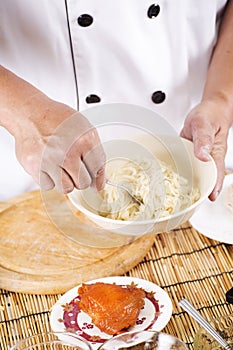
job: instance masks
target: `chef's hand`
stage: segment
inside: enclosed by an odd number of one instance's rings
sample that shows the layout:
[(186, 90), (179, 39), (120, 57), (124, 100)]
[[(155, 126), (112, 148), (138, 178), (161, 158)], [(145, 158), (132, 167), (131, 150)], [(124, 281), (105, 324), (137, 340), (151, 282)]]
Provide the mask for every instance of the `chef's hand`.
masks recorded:
[(225, 115), (225, 110), (224, 105), (221, 101), (205, 100), (198, 105), (193, 109), (191, 111), (186, 118), (183, 128), (181, 132), (181, 136), (194, 142), (194, 153), (197, 158), (203, 161), (208, 161), (211, 154), (216, 164), (217, 170), (217, 179), (215, 187), (209, 197), (210, 200), (214, 201), (217, 197), (221, 190), (224, 178), (225, 162), (224, 162), (227, 149), (227, 138), (230, 125), (228, 118)]
[(82, 189), (89, 187), (90, 185), (95, 186), (99, 191), (104, 185), (104, 173), (105, 155), (99, 139), (97, 131), (82, 114), (63, 104), (54, 101), (39, 93), (22, 107), (22, 112), (28, 115), (28, 110), (33, 110), (31, 117), (18, 128), (14, 135), (16, 142), (16, 154), (18, 159), (24, 168), (44, 190), (49, 190), (55, 187), (60, 191), (64, 193), (69, 193), (75, 188)]

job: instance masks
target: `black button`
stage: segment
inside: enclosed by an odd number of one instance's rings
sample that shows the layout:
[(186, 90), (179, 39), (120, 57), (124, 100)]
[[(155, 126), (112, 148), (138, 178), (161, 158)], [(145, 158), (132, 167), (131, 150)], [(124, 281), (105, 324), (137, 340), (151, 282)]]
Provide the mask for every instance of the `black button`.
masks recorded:
[(97, 103), (101, 101), (100, 97), (94, 94), (91, 94), (87, 96), (86, 99), (86, 103), (90, 104), (91, 103)]
[(160, 91), (157, 91), (153, 93), (151, 97), (152, 101), (156, 104), (160, 104), (161, 103), (165, 100), (166, 96), (164, 92)]
[(157, 5), (154, 4), (150, 6), (147, 12), (147, 14), (149, 18), (153, 18), (157, 17), (160, 11), (160, 7), (161, 6)]
[(87, 14), (83, 14), (79, 16), (77, 20), (78, 24), (83, 27), (85, 27), (90, 26), (93, 22), (93, 17)]

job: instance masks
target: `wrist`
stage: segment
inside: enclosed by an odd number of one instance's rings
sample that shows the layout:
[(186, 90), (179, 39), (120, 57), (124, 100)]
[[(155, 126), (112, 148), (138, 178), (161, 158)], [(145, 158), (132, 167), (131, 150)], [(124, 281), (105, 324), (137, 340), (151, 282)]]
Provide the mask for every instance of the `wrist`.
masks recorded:
[(17, 138), (19, 136), (26, 135), (31, 133), (40, 135), (41, 134), (45, 135), (50, 133), (50, 129), (54, 129), (67, 118), (73, 114), (78, 112), (68, 106), (50, 99), (46, 95), (39, 91), (38, 91), (26, 99), (25, 99), (23, 103), (18, 104), (17, 108), (11, 105), (3, 111), (1, 121), (1, 125), (7, 129), (13, 136)]
[(23, 101), (18, 99), (16, 95), (12, 96), (12, 99), (8, 99), (4, 105), (5, 106), (1, 106), (0, 115), (0, 121), (1, 125), (9, 131), (14, 137), (18, 134), (22, 133), (23, 130), (28, 130), (33, 124), (32, 117), (34, 113), (32, 111), (36, 109), (32, 101), (36, 98), (34, 97), (40, 93), (36, 91), (36, 94), (25, 97)]
[(202, 102), (206, 102), (218, 107), (217, 108), (221, 111), (221, 117), (224, 117), (229, 124), (230, 126), (233, 122), (233, 94), (231, 97), (229, 94), (222, 92), (224, 91), (220, 91), (213, 94), (209, 95), (206, 93), (204, 93), (202, 100)]

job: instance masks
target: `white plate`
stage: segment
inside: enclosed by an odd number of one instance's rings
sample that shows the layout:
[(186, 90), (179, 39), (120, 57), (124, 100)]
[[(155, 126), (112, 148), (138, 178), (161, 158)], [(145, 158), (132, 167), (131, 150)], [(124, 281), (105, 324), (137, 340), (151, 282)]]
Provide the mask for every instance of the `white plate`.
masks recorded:
[(211, 202), (210, 200), (206, 200), (199, 209), (192, 217), (190, 220), (191, 225), (198, 231), (204, 235), (212, 239), (226, 243), (233, 244), (233, 212), (227, 205), (226, 198), (233, 183), (233, 173), (225, 176), (222, 190), (219, 196), (215, 202)]
[[(98, 282), (111, 283), (115, 283), (118, 285), (130, 285), (133, 281), (139, 288), (143, 288), (147, 293), (153, 292), (145, 298), (145, 305), (143, 309), (141, 309), (136, 325), (130, 328), (129, 331), (138, 331), (148, 329), (159, 331), (163, 329), (171, 318), (172, 312), (172, 303), (167, 293), (161, 288), (155, 284), (146, 280), (130, 277), (113, 276), (115, 277), (107, 277), (85, 282), (89, 284)], [(85, 313), (78, 310), (77, 304), (74, 304), (74, 300), (78, 298), (78, 288), (82, 285), (80, 285), (70, 290), (62, 296), (52, 308), (50, 318), (51, 329), (55, 332), (67, 330), (75, 332), (91, 342), (93, 349), (97, 349), (101, 344), (112, 337), (112, 336), (102, 332), (95, 326), (91, 322), (91, 318)], [(66, 305), (66, 312), (64, 309), (64, 305)]]

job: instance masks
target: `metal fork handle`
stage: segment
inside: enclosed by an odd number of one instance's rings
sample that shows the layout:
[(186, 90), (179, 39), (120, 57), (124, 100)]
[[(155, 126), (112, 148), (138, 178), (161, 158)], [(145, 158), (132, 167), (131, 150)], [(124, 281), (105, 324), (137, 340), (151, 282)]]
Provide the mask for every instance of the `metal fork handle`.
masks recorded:
[(125, 186), (114, 183), (112, 183), (112, 182), (108, 180), (105, 182), (111, 186), (113, 186), (122, 190), (126, 191), (131, 198), (138, 204), (140, 204), (138, 205), (144, 204), (134, 196), (126, 186), (125, 188)]
[(220, 335), (212, 326), (207, 320), (203, 318), (201, 314), (196, 309), (187, 299), (183, 298), (179, 303), (179, 304), (189, 315), (195, 319), (197, 323), (198, 323), (215, 339), (224, 349), (228, 350), (232, 350), (232, 348)]

